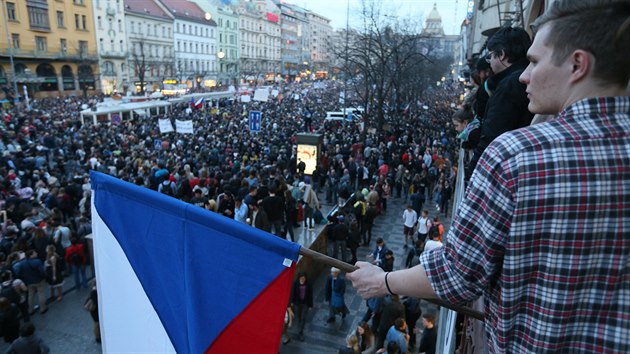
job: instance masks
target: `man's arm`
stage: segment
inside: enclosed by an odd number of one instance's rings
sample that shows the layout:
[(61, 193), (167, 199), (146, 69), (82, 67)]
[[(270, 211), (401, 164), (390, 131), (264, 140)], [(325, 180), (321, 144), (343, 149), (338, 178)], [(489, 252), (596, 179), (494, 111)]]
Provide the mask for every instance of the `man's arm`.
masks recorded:
[[(387, 282), (392, 293), (429, 299), (437, 297), (430, 284), (427, 276), (422, 265), (418, 265), (412, 268), (391, 272), (387, 277)], [(386, 273), (379, 267), (366, 262), (357, 262), (358, 270), (347, 274), (347, 278), (352, 281), (353, 286), (361, 296), (365, 299), (376, 297), (381, 297), (389, 294), (385, 281), (385, 277)]]

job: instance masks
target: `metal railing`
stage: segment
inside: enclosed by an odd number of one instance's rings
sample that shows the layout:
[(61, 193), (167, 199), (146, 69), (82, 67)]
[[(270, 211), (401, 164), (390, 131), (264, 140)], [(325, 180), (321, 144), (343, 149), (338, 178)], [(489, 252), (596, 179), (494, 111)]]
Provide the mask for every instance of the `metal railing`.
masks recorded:
[[(455, 353), (457, 337), (456, 329), (457, 321), (457, 312), (441, 307), (438, 318), (438, 334), (436, 346), (436, 353), (452, 354)], [(466, 151), (460, 148), (459, 155), (457, 179), (455, 185), (455, 190), (451, 220), (455, 217), (461, 202), (463, 201), (465, 193), (465, 161)]]

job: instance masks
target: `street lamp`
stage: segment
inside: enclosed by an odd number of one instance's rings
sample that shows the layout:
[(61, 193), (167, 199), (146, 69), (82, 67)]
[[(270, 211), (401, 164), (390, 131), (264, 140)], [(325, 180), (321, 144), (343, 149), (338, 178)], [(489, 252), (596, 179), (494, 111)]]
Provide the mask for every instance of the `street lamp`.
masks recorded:
[(205, 15), (205, 19), (208, 21), (210, 21), (212, 17), (212, 15), (208, 12), (206, 12)]
[(220, 82), (222, 83), (223, 69), (223, 64), (220, 62), (225, 58), (225, 54), (221, 49), (216, 55), (219, 60), (220, 60), (219, 67), (219, 75), (221, 78)]

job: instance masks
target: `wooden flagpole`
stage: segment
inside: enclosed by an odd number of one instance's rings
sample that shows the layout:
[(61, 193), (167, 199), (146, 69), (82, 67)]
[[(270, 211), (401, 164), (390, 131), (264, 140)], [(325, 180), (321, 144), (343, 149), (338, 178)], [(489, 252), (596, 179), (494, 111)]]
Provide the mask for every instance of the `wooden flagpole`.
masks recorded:
[[(304, 247), (301, 247), (299, 253), (303, 256), (332, 267), (335, 267), (347, 273), (350, 273), (360, 268), (355, 266)], [(448, 309), (471, 317), (483, 322), (484, 320), (484, 315), (480, 312), (465, 306), (454, 305), (440, 299), (423, 299), (423, 300)]]

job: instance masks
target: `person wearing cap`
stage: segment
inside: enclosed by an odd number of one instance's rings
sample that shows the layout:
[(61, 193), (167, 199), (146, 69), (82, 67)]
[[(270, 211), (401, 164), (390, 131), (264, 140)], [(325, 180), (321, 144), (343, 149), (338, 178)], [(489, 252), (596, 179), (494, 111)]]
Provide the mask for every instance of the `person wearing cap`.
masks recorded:
[(325, 295), (325, 299), (329, 304), (329, 318), (327, 319), (327, 323), (335, 322), (335, 315), (341, 313), (342, 319), (343, 320), (348, 312), (348, 310), (345, 304), (345, 294), (346, 286), (345, 279), (340, 275), (340, 271), (338, 268), (332, 267), (326, 282)]

